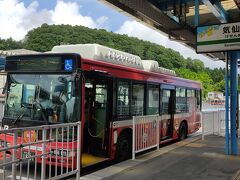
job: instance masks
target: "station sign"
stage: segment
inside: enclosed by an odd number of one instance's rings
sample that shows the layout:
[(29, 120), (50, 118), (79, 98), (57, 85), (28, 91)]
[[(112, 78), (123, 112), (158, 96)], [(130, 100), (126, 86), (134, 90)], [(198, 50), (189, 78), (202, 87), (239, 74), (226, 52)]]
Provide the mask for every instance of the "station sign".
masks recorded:
[(236, 23), (231, 23), (216, 25), (205, 26), (199, 27), (197, 29), (197, 34), (196, 49), (197, 53), (215, 52), (220, 51), (227, 51), (240, 50), (240, 22)]

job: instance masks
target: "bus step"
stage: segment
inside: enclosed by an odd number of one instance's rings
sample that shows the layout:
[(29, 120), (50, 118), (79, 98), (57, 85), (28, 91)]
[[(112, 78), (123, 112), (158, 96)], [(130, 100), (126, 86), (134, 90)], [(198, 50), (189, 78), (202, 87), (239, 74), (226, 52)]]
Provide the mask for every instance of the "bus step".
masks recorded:
[(163, 144), (169, 142), (173, 140), (171, 137), (166, 137), (168, 138), (161, 139), (160, 144)]
[(85, 167), (93, 165), (104, 161), (108, 160), (108, 158), (101, 157), (92, 155), (93, 154), (83, 153), (82, 156), (82, 167)]

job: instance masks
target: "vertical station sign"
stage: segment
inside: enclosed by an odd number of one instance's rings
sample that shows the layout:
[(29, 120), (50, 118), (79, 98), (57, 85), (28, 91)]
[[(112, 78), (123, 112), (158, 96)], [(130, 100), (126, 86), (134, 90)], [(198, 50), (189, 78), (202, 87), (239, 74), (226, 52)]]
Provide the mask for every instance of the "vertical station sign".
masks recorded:
[(199, 27), (197, 29), (197, 34), (196, 49), (197, 53), (215, 52), (220, 51), (225, 51), (240, 50), (240, 22), (236, 23), (231, 23), (216, 25), (205, 26)]

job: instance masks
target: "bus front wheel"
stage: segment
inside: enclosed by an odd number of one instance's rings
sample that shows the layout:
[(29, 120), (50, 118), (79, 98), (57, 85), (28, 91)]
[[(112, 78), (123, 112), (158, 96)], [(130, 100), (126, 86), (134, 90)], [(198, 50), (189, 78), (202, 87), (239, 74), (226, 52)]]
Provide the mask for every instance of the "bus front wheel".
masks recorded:
[(182, 122), (179, 129), (179, 140), (183, 140), (187, 138), (187, 126), (185, 122)]
[(129, 134), (125, 132), (124, 132), (119, 136), (116, 149), (116, 158), (115, 158), (117, 162), (119, 162), (129, 159), (131, 156), (132, 147), (132, 143), (130, 134)]

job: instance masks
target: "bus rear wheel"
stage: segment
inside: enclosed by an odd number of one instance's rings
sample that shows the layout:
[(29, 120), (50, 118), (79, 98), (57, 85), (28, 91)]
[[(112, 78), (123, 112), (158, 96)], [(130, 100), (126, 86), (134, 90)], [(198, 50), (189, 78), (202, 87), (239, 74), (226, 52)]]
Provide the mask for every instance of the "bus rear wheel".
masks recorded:
[(131, 157), (132, 145), (131, 137), (127, 132), (126, 134), (125, 132), (121, 134), (118, 139), (116, 150), (116, 158), (115, 158), (117, 162), (119, 162), (129, 159)]
[(187, 138), (187, 126), (185, 122), (182, 122), (180, 126), (179, 133), (179, 140), (183, 140)]

